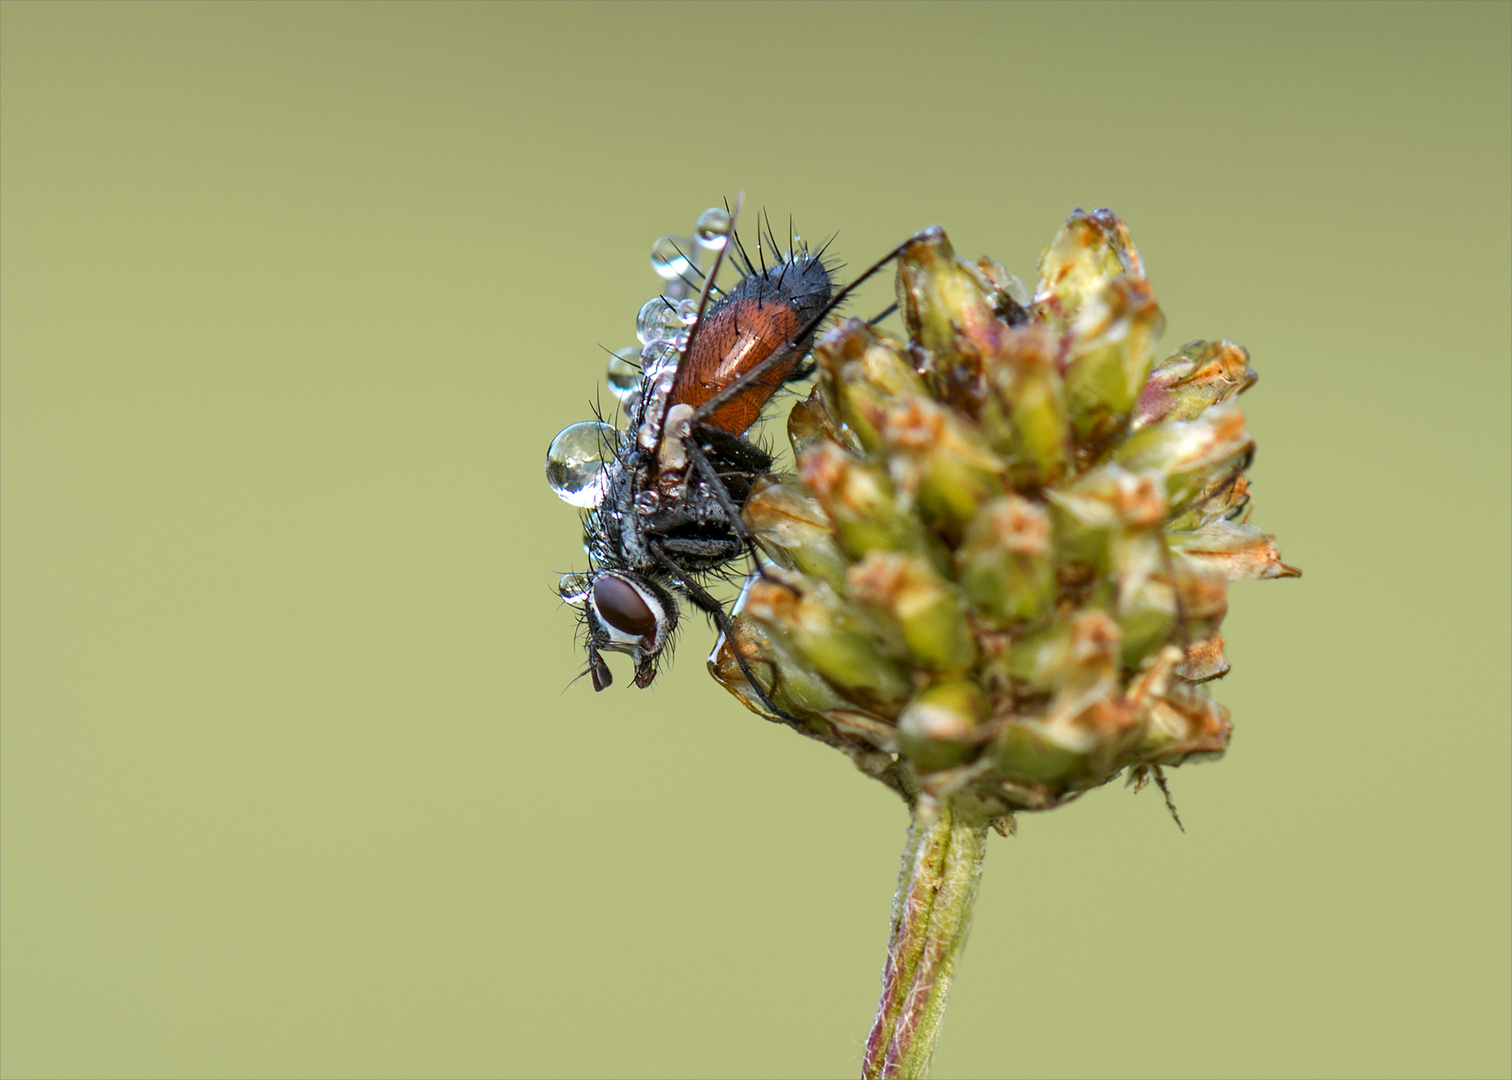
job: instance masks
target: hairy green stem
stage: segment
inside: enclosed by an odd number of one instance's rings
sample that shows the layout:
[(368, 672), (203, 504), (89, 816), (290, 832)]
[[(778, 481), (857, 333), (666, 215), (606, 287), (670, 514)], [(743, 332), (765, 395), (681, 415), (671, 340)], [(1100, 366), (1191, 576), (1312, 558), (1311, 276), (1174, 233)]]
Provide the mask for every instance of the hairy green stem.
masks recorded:
[(921, 1078), (928, 1075), (955, 968), (966, 939), (981, 872), (988, 822), (947, 803), (930, 807), (922, 803), (915, 807), (894, 902), (891, 934), (877, 1014), (866, 1045), (863, 1075), (868, 1080)]

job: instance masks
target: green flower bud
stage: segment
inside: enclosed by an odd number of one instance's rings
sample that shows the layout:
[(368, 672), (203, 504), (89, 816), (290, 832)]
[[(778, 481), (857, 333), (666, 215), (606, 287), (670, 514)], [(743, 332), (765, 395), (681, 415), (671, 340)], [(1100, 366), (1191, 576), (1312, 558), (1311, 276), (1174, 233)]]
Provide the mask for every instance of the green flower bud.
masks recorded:
[(1007, 326), (994, 309), (993, 298), (984, 287), (978, 273), (957, 258), (944, 232), (936, 226), (908, 247), (898, 261), (897, 292), (899, 308), (912, 340), (932, 356), (934, 385), (941, 399), (963, 405), (979, 396), (984, 356), (997, 353)]
[(977, 610), (1003, 621), (1034, 620), (1051, 611), (1056, 597), (1056, 581), (1049, 515), (1042, 507), (1020, 496), (1008, 495), (986, 504), (969, 526), (957, 556), (961, 586)]
[(1128, 669), (1137, 669), (1147, 656), (1161, 648), (1169, 639), (1178, 619), (1172, 591), (1168, 582), (1152, 578), (1133, 591), (1119, 595), (1117, 619), (1121, 635), (1121, 664)]
[(927, 669), (941, 671), (964, 669), (975, 660), (975, 648), (959, 590), (924, 557), (875, 550), (849, 569), (850, 592), (858, 603), (867, 604), (887, 613), (899, 629), (910, 658)]
[(1000, 772), (1015, 780), (1037, 782), (1053, 788), (1063, 788), (1068, 781), (1085, 773), (1087, 768), (1087, 753), (1062, 747), (1043, 733), (1042, 725), (1031, 719), (1020, 719), (1007, 725), (997, 739), (995, 746), (996, 765)]
[(1210, 409), (1192, 421), (1177, 421), (1144, 427), (1130, 436), (1112, 455), (1113, 460), (1131, 470), (1151, 470), (1164, 474), (1167, 499), (1173, 513), (1178, 513), (1225, 488), (1244, 470), (1253, 454), (1254, 444), (1247, 431), (1242, 414), (1235, 405), (1222, 405)]
[(1094, 468), (1064, 490), (1045, 493), (1052, 507), (1058, 555), (1064, 561), (1084, 564), (1091, 572), (1116, 574), (1119, 594), (1134, 588), (1165, 558), (1158, 545), (1150, 542), (1164, 520), (1166, 504), (1159, 473), (1134, 473), (1114, 463)]
[(1249, 355), (1246, 349), (1227, 340), (1212, 343), (1198, 340), (1189, 343), (1154, 369), (1141, 394), (1131, 425), (1136, 429), (1158, 421), (1193, 420), (1211, 406), (1221, 404), (1255, 384), (1257, 376), (1249, 367)]
[[(1204, 681), (1228, 672), (1219, 628), (1227, 611), (1227, 578), (1187, 559), (1178, 560), (1163, 551), (1160, 557), (1162, 565), (1135, 587), (1119, 592), (1118, 620), (1123, 639), (1122, 659), (1125, 669), (1138, 669), (1168, 641), (1178, 637), (1184, 644), (1185, 654), (1177, 673), (1192, 681)], [(1171, 587), (1170, 570), (1176, 573), (1176, 590)]]
[(781, 565), (821, 579), (838, 588), (844, 586), (848, 561), (836, 543), (830, 522), (817, 500), (795, 485), (770, 481), (756, 490), (747, 501), (743, 516), (763, 550)]
[(793, 577), (782, 585), (765, 581), (753, 584), (746, 598), (745, 612), (777, 635), (785, 635), (806, 663), (836, 687), (864, 702), (884, 703), (901, 701), (913, 684), (903, 669), (884, 655), (866, 623), (827, 583), (813, 579)]
[(1142, 734), (1141, 710), (1128, 701), (1110, 696), (1089, 698), (1079, 697), (1066, 704), (1055, 703), (1043, 714), (1016, 720), (1006, 725), (996, 740), (995, 757), (998, 771), (1012, 779), (1041, 783), (1062, 796), (1102, 784), (1121, 768)]
[[(784, 635), (773, 631), (766, 623), (753, 619), (736, 619), (732, 625), (732, 634), (722, 635), (708, 661), (710, 673), (734, 692), (739, 700), (754, 712), (776, 721), (740, 670), (736, 654), (744, 658), (761, 688), (778, 707), (809, 722), (812, 730), (823, 731), (821, 716), (827, 710), (842, 708), (849, 705), (831, 685), (807, 664)], [(752, 588), (778, 588), (758, 581)]]
[(959, 764), (974, 752), (978, 732), (986, 716), (987, 702), (984, 692), (974, 680), (957, 676), (933, 683), (917, 694), (903, 707), (898, 720), (898, 742), (900, 750), (909, 758), (919, 773), (930, 773)]
[(1039, 280), (1035, 291), (1034, 307), (1037, 317), (1061, 331), (1068, 329), (1092, 299), (1100, 295), (1110, 281), (1118, 277), (1145, 278), (1142, 262), (1129, 237), (1125, 224), (1105, 208), (1089, 214), (1078, 208), (1070, 216), (1050, 246), (1041, 254)]
[(1154, 299), (1150, 285), (1141, 279), (1114, 278), (1083, 307), (1069, 330), (1075, 340), (1073, 360), (1065, 367), (1064, 382), (1072, 428), (1078, 445), (1095, 451), (1120, 435), (1138, 399), (1152, 365), (1155, 343), (1164, 327), (1164, 317)]
[(1121, 634), (1116, 622), (1104, 611), (1091, 608), (1020, 638), (1008, 653), (1008, 671), (1019, 693), (1034, 695), (1048, 691), (1080, 693), (1113, 684), (1117, 677)]
[(987, 396), (982, 408), (981, 423), (992, 446), (1004, 455), (1015, 487), (1031, 490), (1054, 484), (1069, 468), (1071, 447), (1070, 424), (1061, 377), (1058, 370), (1060, 341), (1042, 326), (1026, 326), (1006, 333), (1002, 350), (992, 359)]
[(851, 320), (822, 340), (816, 350), (818, 367), (830, 398), (836, 405), (839, 418), (854, 434), (862, 449), (874, 453), (883, 446), (881, 428), (891, 413), (906, 403), (925, 398), (926, 390), (923, 381), (899, 347), (886, 339), (861, 320)]
[(985, 502), (1003, 494), (1008, 480), (1005, 464), (970, 423), (938, 403), (925, 399), (912, 399), (899, 404), (885, 416), (882, 438), (888, 450), (891, 471), (914, 496), (926, 523), (952, 540), (959, 539)]
[(891, 479), (881, 466), (868, 464), (834, 443), (821, 443), (811, 448), (798, 459), (799, 476), (806, 487), (813, 492), (832, 522), (839, 545), (851, 558), (860, 558), (872, 550), (923, 552), (928, 548), (922, 523), (900, 504)]

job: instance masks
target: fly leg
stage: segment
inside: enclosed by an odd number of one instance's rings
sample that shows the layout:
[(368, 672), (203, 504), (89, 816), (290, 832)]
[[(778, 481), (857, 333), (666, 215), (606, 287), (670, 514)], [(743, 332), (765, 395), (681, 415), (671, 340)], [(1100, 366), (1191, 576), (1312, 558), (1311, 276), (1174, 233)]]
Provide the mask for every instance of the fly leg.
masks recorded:
[(601, 691), (612, 685), (613, 679), (612, 672), (591, 640), (588, 644), (589, 670), (595, 692)]
[[(707, 481), (718, 504), (730, 523), (732, 530), (745, 546), (752, 559), (756, 571), (765, 580), (772, 581), (762, 563), (754, 535), (744, 521), (740, 510), (731, 498), (725, 484), (721, 479), (701, 447), (692, 439), (685, 443), (685, 450), (696, 472)], [(751, 679), (742, 659), (742, 671)]]
[(775, 704), (756, 679), (747, 660), (735, 643), (732, 621), (720, 602), (699, 585), (680, 565), (656, 545), (651, 550), (656, 559), (673, 574), (692, 602), (712, 617), (722, 635), (730, 642), (731, 650), (742, 673), (752, 689), (765, 708), (784, 722), (794, 727), (803, 728), (803, 722)]
[(755, 538), (742, 518), (741, 510), (730, 496), (727, 486), (702, 448), (695, 441), (691, 440), (685, 443), (685, 450), (696, 472), (707, 482), (712, 494), (728, 521), (732, 530), (745, 545), (755, 560), (757, 553)]

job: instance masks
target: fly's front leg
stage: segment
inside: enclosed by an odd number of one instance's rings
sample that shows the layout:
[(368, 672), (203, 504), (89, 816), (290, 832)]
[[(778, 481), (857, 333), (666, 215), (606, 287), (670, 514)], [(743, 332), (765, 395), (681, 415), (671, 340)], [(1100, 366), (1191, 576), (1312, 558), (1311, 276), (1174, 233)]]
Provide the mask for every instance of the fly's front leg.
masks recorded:
[(656, 559), (674, 575), (692, 602), (713, 618), (720, 632), (730, 643), (731, 650), (742, 673), (761, 703), (774, 715), (786, 723), (795, 727), (804, 728), (803, 722), (776, 705), (756, 679), (747, 660), (736, 644), (733, 632), (733, 623), (722, 604), (704, 589), (674, 560), (657, 546), (653, 546), (652, 552)]
[(595, 691), (601, 691), (612, 685), (613, 679), (611, 671), (596, 647), (590, 642), (588, 646), (589, 668), (593, 686)]

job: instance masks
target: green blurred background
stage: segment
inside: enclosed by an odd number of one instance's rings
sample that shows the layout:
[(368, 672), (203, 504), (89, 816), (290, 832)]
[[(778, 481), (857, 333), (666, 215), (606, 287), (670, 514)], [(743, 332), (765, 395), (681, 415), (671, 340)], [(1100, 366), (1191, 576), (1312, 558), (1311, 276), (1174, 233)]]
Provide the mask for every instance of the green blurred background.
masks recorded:
[[(1507, 1076), (1509, 1055), (1509, 489), (1512, 5), (628, 6), (6, 3), (0, 12), (3, 266), (3, 1069), (6, 1076), (852, 1076), (874, 1005), (906, 812), (838, 755), (751, 717), (702, 671), (712, 632), (694, 625), (654, 690), (591, 692), (555, 580), (582, 563), (577, 516), (542, 481), (544, 447), (601, 392), (604, 353), (631, 342), (636, 308), (656, 290), (648, 245), (736, 191), (860, 267), (924, 224), (943, 223), (964, 255), (991, 254), (1025, 277), (1071, 207), (1110, 205), (1130, 223), (1170, 322), (1165, 344), (1227, 335), (1249, 346), (1262, 381), (1243, 401), (1259, 445), (1256, 516), (1305, 578), (1234, 586), (1228, 631), (1235, 672), (1217, 688), (1238, 724), (1228, 760), (1172, 774), (1187, 837), (1153, 796), (1111, 787), (995, 841), (936, 1076)], [(884, 280), (857, 307), (882, 307)]]

